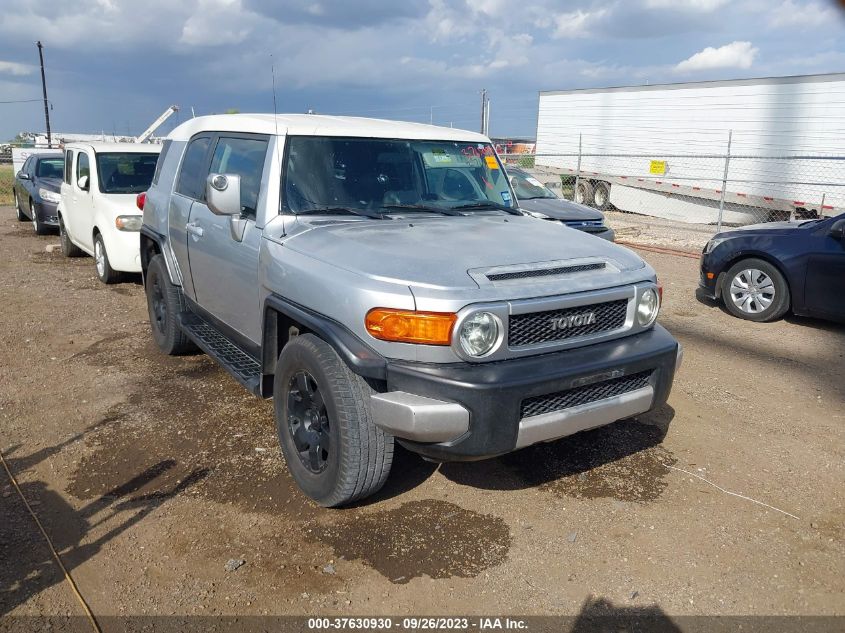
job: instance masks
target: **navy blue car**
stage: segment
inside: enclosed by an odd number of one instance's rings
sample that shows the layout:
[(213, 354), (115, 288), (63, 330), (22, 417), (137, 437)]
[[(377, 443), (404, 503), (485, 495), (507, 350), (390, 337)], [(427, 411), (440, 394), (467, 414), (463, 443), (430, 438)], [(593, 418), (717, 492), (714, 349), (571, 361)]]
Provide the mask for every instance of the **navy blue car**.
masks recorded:
[(13, 186), (14, 202), (18, 221), (31, 221), (37, 234), (42, 235), (58, 230), (57, 206), (60, 200), (60, 187), (62, 182), (64, 166), (63, 153), (35, 153), (28, 157), (20, 170), (16, 175)]
[(702, 253), (700, 285), (697, 293), (699, 297), (722, 301), (729, 312), (737, 317), (760, 322), (776, 320), (791, 310), (794, 314), (834, 320), (845, 320), (845, 214), (830, 218), (796, 222), (777, 222), (740, 228), (718, 234), (708, 242)]

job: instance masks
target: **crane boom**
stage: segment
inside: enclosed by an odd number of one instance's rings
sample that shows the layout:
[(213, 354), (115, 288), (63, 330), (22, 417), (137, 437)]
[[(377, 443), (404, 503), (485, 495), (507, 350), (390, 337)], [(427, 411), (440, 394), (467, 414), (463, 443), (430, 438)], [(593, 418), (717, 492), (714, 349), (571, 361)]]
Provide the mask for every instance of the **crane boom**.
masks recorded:
[(161, 125), (173, 114), (179, 110), (179, 105), (171, 105), (140, 135), (135, 140), (136, 143), (141, 143), (146, 142)]

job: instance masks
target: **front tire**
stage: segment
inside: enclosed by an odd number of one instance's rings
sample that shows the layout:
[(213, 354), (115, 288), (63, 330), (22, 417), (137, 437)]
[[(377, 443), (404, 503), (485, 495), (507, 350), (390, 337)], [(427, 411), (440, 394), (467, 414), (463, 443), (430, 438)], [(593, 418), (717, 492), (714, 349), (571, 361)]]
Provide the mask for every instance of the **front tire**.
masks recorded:
[(37, 235), (44, 235), (49, 234), (50, 230), (49, 226), (41, 222), (38, 218), (37, 212), (35, 209), (33, 201), (30, 198), (29, 204), (29, 208), (30, 214), (32, 221), (33, 227)]
[(765, 260), (750, 258), (735, 263), (724, 276), (721, 294), (726, 309), (734, 316), (756, 322), (766, 322), (780, 319), (790, 308), (790, 291), (786, 280), (777, 268)]
[(369, 401), (373, 390), (363, 378), (352, 372), (332, 348), (324, 341), (310, 333), (296, 337), (285, 346), (280, 355), (274, 377), (274, 405), (277, 431), (288, 469), (302, 491), (321, 506), (334, 507), (354, 502), (377, 492), (385, 483), (392, 463), (394, 444), (393, 438), (373, 423)]
[(159, 349), (167, 355), (183, 355), (198, 350), (193, 342), (186, 336), (177, 323), (177, 315), (186, 310), (185, 300), (180, 288), (171, 284), (164, 260), (162, 255), (156, 254), (150, 261), (145, 276), (145, 288), (148, 306), (148, 310), (153, 337)]
[(27, 216), (23, 212), (20, 206), (20, 201), (16, 190), (13, 190), (14, 202), (16, 213), (17, 220), (20, 222), (24, 222), (28, 220)]
[(67, 232), (62, 216), (59, 214), (59, 228), (61, 249), (64, 256), (70, 258), (82, 256), (84, 254), (82, 250), (72, 242)]
[(122, 276), (120, 272), (114, 270), (110, 264), (102, 235), (98, 233), (94, 238), (94, 253), (95, 267), (99, 280), (106, 284), (113, 284), (119, 282)]

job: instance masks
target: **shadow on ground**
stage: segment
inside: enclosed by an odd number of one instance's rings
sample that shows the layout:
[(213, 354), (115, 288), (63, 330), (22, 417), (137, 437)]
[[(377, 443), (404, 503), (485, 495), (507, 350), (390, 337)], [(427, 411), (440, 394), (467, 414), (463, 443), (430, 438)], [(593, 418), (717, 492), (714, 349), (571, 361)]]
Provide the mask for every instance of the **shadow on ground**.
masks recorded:
[[(69, 572), (100, 552), (104, 545), (144, 518), (163, 503), (202, 480), (208, 472), (197, 469), (168, 489), (151, 494), (136, 494), (141, 489), (173, 468), (173, 462), (163, 461), (114, 487), (79, 509), (74, 508), (59, 494), (42, 481), (19, 481), (21, 492), (45, 529)], [(63, 581), (64, 577), (47, 544), (4, 469), (0, 474), (4, 480), (0, 502), (0, 558), (5, 562), (0, 567), (0, 617), (47, 588)], [(80, 438), (97, 427), (92, 428), (58, 445), (27, 455), (16, 455), (21, 447), (14, 447), (5, 455), (8, 466), (16, 477)], [(94, 529), (100, 535), (88, 542), (84, 542)]]
[(633, 419), (624, 420), (549, 443), (535, 445), (514, 453), (483, 462), (442, 464), (440, 472), (455, 483), (491, 490), (519, 490), (531, 487), (538, 487), (555, 495), (580, 498), (614, 498), (622, 501), (647, 502), (658, 498), (667, 485), (668, 466), (677, 463), (670, 451), (661, 445), (675, 412), (668, 404), (656, 410)]

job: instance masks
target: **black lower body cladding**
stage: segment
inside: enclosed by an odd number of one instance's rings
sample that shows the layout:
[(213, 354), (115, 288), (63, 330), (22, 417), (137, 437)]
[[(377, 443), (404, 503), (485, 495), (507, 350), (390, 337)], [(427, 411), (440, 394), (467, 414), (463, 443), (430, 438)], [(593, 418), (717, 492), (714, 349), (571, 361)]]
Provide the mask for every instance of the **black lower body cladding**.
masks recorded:
[(630, 337), (543, 355), (490, 363), (435, 365), (390, 361), (387, 368), (387, 382), (389, 391), (403, 391), (444, 401), (457, 402), (470, 412), (469, 431), (462, 436), (449, 443), (425, 444), (398, 439), (405, 447), (426, 457), (440, 461), (467, 461), (483, 459), (510, 452), (516, 448), (523, 400), (575, 388), (610, 376), (630, 376), (650, 371), (654, 394), (652, 409), (662, 405), (669, 396), (678, 358), (679, 343), (661, 326), (657, 324), (653, 329)]

